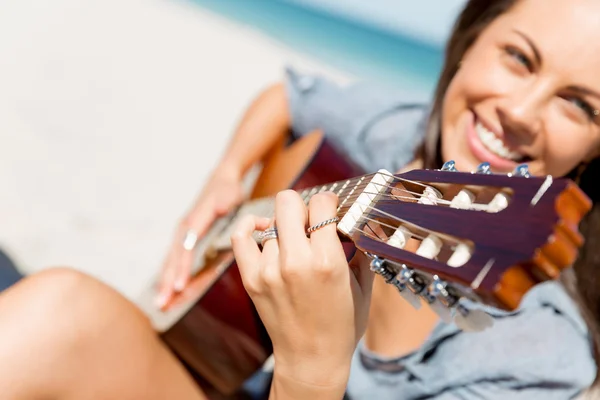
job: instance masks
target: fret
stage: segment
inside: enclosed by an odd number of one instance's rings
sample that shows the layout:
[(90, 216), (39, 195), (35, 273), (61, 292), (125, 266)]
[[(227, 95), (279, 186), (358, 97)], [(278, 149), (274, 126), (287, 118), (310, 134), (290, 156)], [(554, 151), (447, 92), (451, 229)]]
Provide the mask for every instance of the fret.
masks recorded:
[(361, 183), (364, 179), (364, 177), (361, 177), (351, 190), (347, 196), (345, 197), (343, 201), (340, 205), (338, 209), (343, 207), (345, 203), (349, 200), (350, 197)]
[[(238, 210), (235, 216), (223, 230), (216, 235), (215, 240), (211, 244), (214, 249), (226, 249), (230, 248), (230, 242), (229, 238), (236, 223), (239, 219), (245, 215), (250, 214), (268, 218), (273, 218), (275, 210), (275, 196), (259, 198), (245, 202)], [(344, 209), (343, 215), (354, 202), (350, 197), (356, 192), (362, 191), (360, 187), (366, 177), (373, 175), (367, 175), (359, 178), (355, 178), (344, 181), (340, 181), (329, 184), (304, 189), (301, 191), (297, 191), (307, 206), (310, 199), (313, 195), (327, 191), (334, 192), (340, 199), (344, 197), (337, 209), (337, 213), (340, 214), (340, 210)]]
[(303, 200), (304, 200), (305, 205), (308, 205), (313, 195), (317, 192), (318, 188), (319, 187), (313, 187), (309, 189), (306, 190), (309, 190), (306, 196)]
[(334, 182), (329, 190), (330, 191), (335, 193), (334, 191), (337, 186), (338, 186), (338, 182), (335, 182), (335, 184)]
[[(341, 195), (341, 194), (349, 184), (352, 181), (350, 180), (345, 181), (345, 182), (337, 193), (338, 197)], [(340, 210), (342, 206), (342, 205), (340, 204), (337, 209), (338, 214)]]
[(308, 197), (310, 190), (308, 189), (304, 189), (306, 190), (302, 191), (300, 195), (302, 199), (306, 206), (308, 203), (308, 201), (309, 197)]

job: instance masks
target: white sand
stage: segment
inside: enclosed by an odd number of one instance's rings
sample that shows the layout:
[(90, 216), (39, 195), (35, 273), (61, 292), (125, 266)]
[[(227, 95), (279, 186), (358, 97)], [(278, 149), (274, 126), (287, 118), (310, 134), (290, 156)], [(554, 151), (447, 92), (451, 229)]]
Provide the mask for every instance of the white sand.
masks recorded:
[(263, 86), (280, 78), (286, 61), (346, 80), (347, 76), (317, 64), (249, 28), (237, 25), (189, 4), (155, 0), (110, 0), (0, 1), (0, 183), (0, 244), (12, 255), (24, 272), (31, 273), (55, 265), (71, 265), (99, 278), (134, 299), (159, 268), (176, 222), (195, 196), (219, 156), (245, 107)]

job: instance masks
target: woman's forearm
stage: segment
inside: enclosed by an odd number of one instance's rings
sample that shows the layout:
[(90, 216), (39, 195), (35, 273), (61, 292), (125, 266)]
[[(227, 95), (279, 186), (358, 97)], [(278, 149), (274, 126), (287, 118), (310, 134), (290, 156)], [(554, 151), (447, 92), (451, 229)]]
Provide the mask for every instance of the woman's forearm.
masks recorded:
[(347, 384), (347, 375), (341, 378), (337, 377), (329, 379), (328, 375), (330, 371), (322, 371), (315, 370), (316, 374), (320, 375), (318, 381), (314, 382), (285, 374), (279, 374), (276, 368), (271, 386), (269, 400), (302, 400), (306, 399), (317, 400), (339, 400), (343, 398)]
[(430, 334), (439, 319), (436, 314), (423, 304), (420, 310), (415, 310), (410, 304), (403, 299), (396, 288), (386, 282), (380, 277), (376, 277), (374, 284), (369, 319), (364, 342), (367, 348), (371, 351), (385, 357), (399, 357), (409, 353), (419, 348)]
[(244, 114), (233, 137), (216, 169), (216, 173), (224, 173), (241, 177), (256, 163), (260, 161), (274, 145), (289, 133), (291, 120), (285, 88), (283, 83), (277, 83), (264, 90), (251, 104)]

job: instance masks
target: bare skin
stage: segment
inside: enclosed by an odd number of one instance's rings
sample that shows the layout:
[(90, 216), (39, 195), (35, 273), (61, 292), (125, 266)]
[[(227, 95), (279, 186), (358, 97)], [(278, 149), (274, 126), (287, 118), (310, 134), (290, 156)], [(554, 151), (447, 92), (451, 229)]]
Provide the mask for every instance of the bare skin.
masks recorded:
[(130, 302), (112, 289), (93, 279), (71, 269), (50, 269), (27, 278), (0, 295), (0, 322), (2, 329), (0, 344), (0, 359), (5, 360), (0, 367), (2, 397), (8, 400), (59, 399), (63, 400), (112, 399), (140, 399), (157, 400), (178, 399), (201, 400), (205, 398), (182, 366), (154, 333), (146, 317)]

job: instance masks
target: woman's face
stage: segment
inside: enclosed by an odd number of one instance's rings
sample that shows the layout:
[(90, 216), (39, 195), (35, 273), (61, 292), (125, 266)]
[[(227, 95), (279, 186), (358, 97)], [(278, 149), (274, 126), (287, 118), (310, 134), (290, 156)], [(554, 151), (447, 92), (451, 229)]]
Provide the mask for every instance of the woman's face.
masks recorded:
[(600, 154), (600, 17), (600, 0), (521, 0), (509, 11), (492, 22), (481, 34), (466, 54), (458, 71), (447, 90), (442, 109), (442, 156), (445, 161), (455, 160), (457, 169), (472, 172), (480, 162), (489, 161), (494, 172), (511, 172), (518, 164), (526, 162), (532, 174), (563, 176), (583, 161), (591, 159)]

